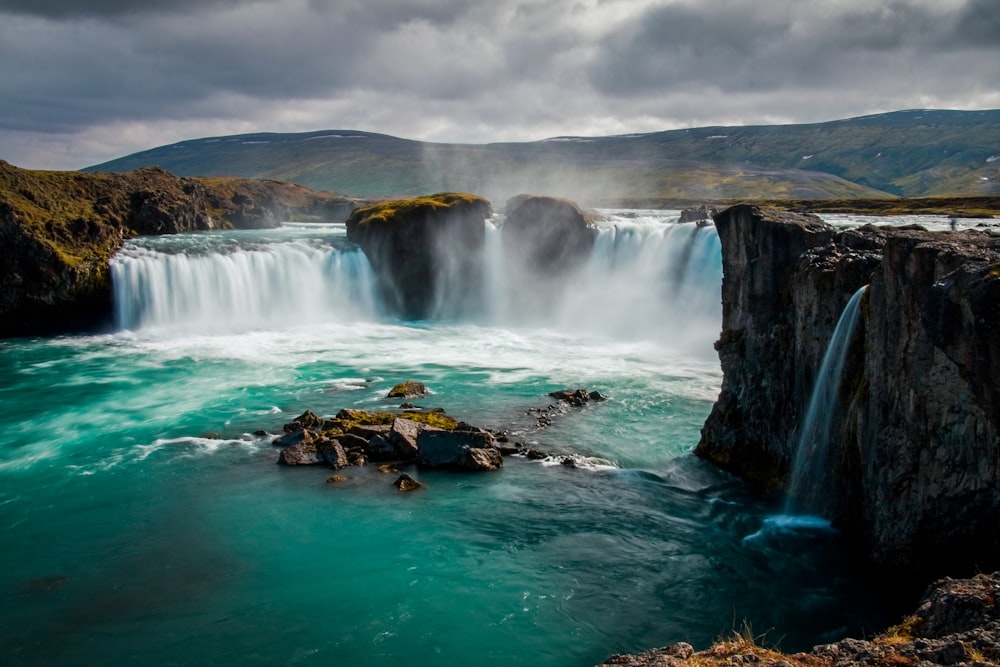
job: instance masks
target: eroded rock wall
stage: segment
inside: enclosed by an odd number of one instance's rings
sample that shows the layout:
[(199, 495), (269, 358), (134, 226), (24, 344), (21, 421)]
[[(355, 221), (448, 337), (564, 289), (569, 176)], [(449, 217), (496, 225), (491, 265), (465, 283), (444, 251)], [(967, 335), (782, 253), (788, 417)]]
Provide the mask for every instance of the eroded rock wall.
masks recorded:
[(862, 313), (839, 386), (839, 402), (831, 430), (831, 462), (824, 478), (815, 482), (827, 488), (826, 515), (836, 520), (877, 565), (901, 574), (919, 572), (927, 575), (1000, 566), (1000, 309), (1000, 240), (982, 232), (933, 233), (916, 228), (861, 228), (838, 232), (815, 218), (740, 206), (723, 211), (715, 220), (723, 244), (723, 329), (717, 345), (724, 374), (721, 394), (705, 425), (696, 453), (769, 489), (785, 489), (798, 447), (799, 430), (826, 347), (847, 300), (859, 287), (871, 283), (862, 302)]

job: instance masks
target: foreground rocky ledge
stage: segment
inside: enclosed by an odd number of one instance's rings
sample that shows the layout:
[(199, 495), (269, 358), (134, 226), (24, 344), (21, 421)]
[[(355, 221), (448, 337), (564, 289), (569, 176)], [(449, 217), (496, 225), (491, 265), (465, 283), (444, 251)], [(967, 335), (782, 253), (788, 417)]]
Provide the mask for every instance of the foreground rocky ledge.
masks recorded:
[(846, 639), (836, 643), (814, 647), (811, 652), (788, 655), (760, 646), (749, 631), (718, 642), (704, 651), (695, 652), (689, 644), (681, 643), (635, 655), (614, 655), (602, 665), (626, 667), (706, 667), (727, 665), (752, 665), (780, 667), (845, 667), (856, 666), (889, 667), (962, 665), (970, 667), (985, 667), (1000, 664), (1000, 572), (967, 579), (943, 579), (932, 585), (921, 601), (915, 613), (896, 626), (870, 640)]
[(827, 344), (846, 302), (861, 286), (870, 285), (861, 303), (861, 316), (838, 387), (839, 406), (831, 421), (829, 467), (809, 484), (822, 485), (827, 503), (822, 512), (836, 522), (872, 562), (888, 573), (927, 581), (935, 576), (1000, 568), (1000, 340), (1000, 238), (978, 231), (932, 233), (916, 227), (836, 230), (815, 217), (739, 205), (714, 217), (723, 247), (723, 326), (717, 346), (724, 375), (722, 391), (703, 429), (697, 453), (724, 468), (773, 489), (785, 489), (798, 449), (798, 433)]

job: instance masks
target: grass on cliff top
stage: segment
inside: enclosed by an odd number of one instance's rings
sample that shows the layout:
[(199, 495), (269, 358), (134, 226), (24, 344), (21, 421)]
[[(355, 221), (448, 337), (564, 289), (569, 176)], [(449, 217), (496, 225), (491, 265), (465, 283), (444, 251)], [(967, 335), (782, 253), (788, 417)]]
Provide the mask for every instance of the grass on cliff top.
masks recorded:
[(485, 199), (476, 195), (465, 193), (453, 193), (449, 192), (407, 199), (396, 199), (379, 201), (369, 205), (359, 207), (353, 211), (348, 221), (349, 225), (355, 224), (363, 226), (373, 223), (384, 223), (392, 220), (409, 219), (414, 216), (459, 206), (489, 206), (489, 202)]
[(803, 200), (797, 201), (773, 200), (753, 202), (760, 205), (802, 212), (829, 213), (862, 213), (870, 215), (883, 216), (914, 214), (943, 215), (967, 218), (989, 218), (1000, 215), (1000, 197), (930, 197), (926, 198), (855, 200)]

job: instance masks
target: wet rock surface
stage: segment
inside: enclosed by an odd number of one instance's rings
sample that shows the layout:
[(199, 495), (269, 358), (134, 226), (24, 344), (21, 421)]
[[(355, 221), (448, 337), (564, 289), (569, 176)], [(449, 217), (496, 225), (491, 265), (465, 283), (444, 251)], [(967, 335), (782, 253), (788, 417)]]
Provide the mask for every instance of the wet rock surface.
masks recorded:
[(829, 513), (875, 565), (895, 576), (924, 578), (1000, 566), (1000, 369), (1000, 238), (979, 231), (929, 232), (920, 228), (865, 227), (839, 232), (814, 217), (741, 206), (721, 212), (715, 220), (723, 246), (723, 327), (717, 347), (724, 375), (721, 393), (704, 427), (696, 453), (769, 489), (783, 489), (798, 447), (798, 432), (825, 349), (846, 302), (861, 285), (870, 285), (861, 303), (861, 315), (838, 388), (839, 409), (832, 422), (829, 480), (834, 501)]
[[(478, 297), (477, 285), (481, 284), (486, 221), (492, 214), (491, 204), (481, 197), (463, 193), (440, 193), (432, 196), (400, 200), (388, 200), (357, 208), (346, 221), (348, 238), (360, 246), (369, 260), (375, 272), (384, 301), (391, 311), (407, 319), (423, 319), (432, 315), (464, 312)], [(441, 267), (446, 267), (462, 290), (447, 294), (448, 285), (437, 284)]]
[[(497, 471), (504, 467), (504, 456), (519, 456), (529, 460), (553, 462), (569, 467), (591, 466), (596, 460), (577, 454), (543, 451), (523, 442), (511, 442), (511, 428), (488, 429), (450, 417), (440, 408), (425, 410), (411, 406), (397, 410), (342, 409), (334, 417), (323, 417), (307, 410), (283, 426), (285, 433), (271, 439), (271, 444), (281, 449), (276, 462), (284, 466), (323, 466), (334, 469), (378, 463), (381, 471), (398, 473), (403, 466), (412, 466), (422, 470), (443, 470), (471, 472)], [(607, 400), (600, 392), (580, 388), (554, 391), (548, 396), (557, 400), (544, 408), (530, 408), (523, 414), (534, 421), (513, 427), (515, 432), (523, 434), (535, 433), (547, 426), (555, 416), (570, 413), (589, 403)], [(600, 464), (614, 465), (606, 461), (596, 461)], [(264, 437), (267, 431), (257, 431)]]

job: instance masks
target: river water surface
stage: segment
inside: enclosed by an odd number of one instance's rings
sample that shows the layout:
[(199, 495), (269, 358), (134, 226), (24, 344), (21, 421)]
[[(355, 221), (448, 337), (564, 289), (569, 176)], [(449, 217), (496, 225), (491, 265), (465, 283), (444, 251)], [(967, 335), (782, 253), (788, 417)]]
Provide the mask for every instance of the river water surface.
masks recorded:
[[(118, 330), (106, 335), (0, 341), (0, 513), (0, 655), (5, 665), (590, 665), (618, 653), (687, 640), (700, 648), (746, 622), (769, 643), (796, 650), (849, 633), (871, 632), (888, 622), (873, 584), (852, 568), (834, 535), (825, 526), (773, 520), (780, 501), (757, 498), (736, 481), (690, 455), (722, 380), (713, 344), (719, 329), (720, 251), (712, 226), (678, 225), (676, 212), (608, 212), (590, 264), (543, 313), (519, 311), (494, 230), (489, 233), (485, 285), (475, 313), (418, 322), (397, 321), (382, 310), (369, 265), (338, 225), (286, 225), (280, 230), (206, 233), (132, 240), (114, 261)], [(278, 467), (270, 436), (305, 409), (330, 415), (345, 407), (389, 409), (397, 404), (382, 397), (393, 384), (409, 379), (423, 380), (434, 393), (416, 402), (483, 426), (516, 428), (516, 437), (540, 449), (577, 458), (577, 467), (511, 457), (501, 472), (473, 474), (410, 471), (426, 488), (402, 495), (374, 467), (346, 469), (347, 482), (327, 484), (328, 469)], [(556, 415), (550, 427), (537, 431), (524, 411), (549, 405), (548, 391), (578, 387), (599, 390), (610, 400)]]

